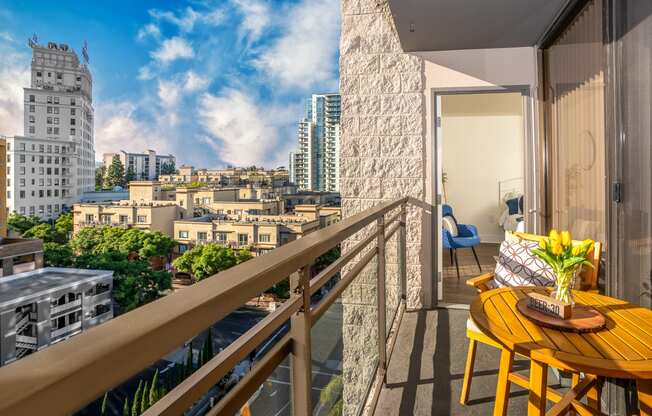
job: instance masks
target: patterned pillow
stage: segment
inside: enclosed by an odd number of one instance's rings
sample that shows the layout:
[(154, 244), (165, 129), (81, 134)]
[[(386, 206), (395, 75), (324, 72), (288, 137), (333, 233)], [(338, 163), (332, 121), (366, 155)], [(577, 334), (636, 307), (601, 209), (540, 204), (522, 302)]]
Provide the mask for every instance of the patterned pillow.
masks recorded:
[(452, 237), (457, 237), (458, 235), (458, 230), (457, 225), (453, 218), (450, 216), (444, 216), (442, 219), (442, 224), (444, 229), (445, 229), (449, 232)]
[(495, 271), (494, 282), (497, 287), (530, 286), (553, 286), (555, 281), (555, 276), (550, 266), (532, 254), (531, 250), (538, 246), (537, 242), (529, 241), (504, 241), (501, 244)]

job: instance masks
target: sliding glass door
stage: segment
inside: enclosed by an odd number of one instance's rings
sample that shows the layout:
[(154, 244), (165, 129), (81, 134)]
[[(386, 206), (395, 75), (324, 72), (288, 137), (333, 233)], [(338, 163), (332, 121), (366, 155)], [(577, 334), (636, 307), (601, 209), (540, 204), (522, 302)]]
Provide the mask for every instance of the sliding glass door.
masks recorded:
[(611, 292), (615, 295), (647, 307), (652, 306), (651, 296), (652, 264), (652, 106), (652, 0), (618, 0), (614, 5), (613, 13), (615, 30), (614, 38), (615, 62), (616, 104), (614, 108), (616, 123), (614, 135), (618, 138), (616, 147), (615, 180), (622, 192), (620, 203), (613, 203), (614, 249), (610, 257), (616, 277)]
[(548, 190), (547, 207), (549, 227), (569, 230), (579, 239), (590, 238), (605, 242), (605, 117), (605, 57), (603, 43), (603, 15), (602, 0), (589, 1), (577, 16), (549, 47), (544, 50), (544, 77), (546, 110), (546, 141), (548, 148)]

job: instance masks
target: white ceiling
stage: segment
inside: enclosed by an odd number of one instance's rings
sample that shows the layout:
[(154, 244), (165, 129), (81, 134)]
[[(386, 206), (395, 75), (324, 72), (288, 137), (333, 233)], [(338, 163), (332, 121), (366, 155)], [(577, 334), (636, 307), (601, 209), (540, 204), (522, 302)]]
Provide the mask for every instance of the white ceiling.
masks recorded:
[(534, 46), (554, 21), (569, 0), (389, 0), (390, 9), (397, 27), (403, 50), (407, 52), (517, 47)]

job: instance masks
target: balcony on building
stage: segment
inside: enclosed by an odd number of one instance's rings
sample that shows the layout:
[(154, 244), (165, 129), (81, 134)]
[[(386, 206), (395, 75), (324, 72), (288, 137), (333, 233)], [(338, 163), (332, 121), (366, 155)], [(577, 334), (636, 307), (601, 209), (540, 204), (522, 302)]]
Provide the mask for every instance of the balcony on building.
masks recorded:
[[(342, 220), (107, 322), (0, 369), (0, 414), (70, 414), (88, 406), (98, 408), (104, 394), (137, 377), (165, 358), (172, 368), (180, 363), (169, 356), (185, 356), (188, 341), (287, 278), (291, 296), (146, 410), (145, 415), (209, 414), (350, 415), (484, 415), (493, 413), (500, 351), (479, 347), (470, 398), (465, 405), (459, 404), (467, 353), (467, 317), (476, 293), (463, 282), (479, 273), (471, 253), (450, 262), (442, 244), (442, 203), (452, 204), (461, 219), (478, 203), (467, 203), (487, 191), (491, 212), (481, 217), (499, 232), (485, 235), (487, 243), (478, 249), (477, 266), (492, 272), (500, 241), (509, 227), (543, 235), (551, 227), (567, 228), (580, 238), (591, 238), (606, 243), (599, 291), (649, 307), (652, 229), (650, 118), (652, 5), (648, 0), (501, 0), (497, 2), (446, 0), (343, 0), (340, 69), (341, 114), (340, 181)], [(499, 221), (507, 198), (515, 193), (525, 199), (513, 223)], [(249, 364), (232, 388), (218, 397), (213, 387), (238, 365)], [(617, 415), (627, 392), (626, 384), (603, 398), (602, 410)], [(507, 140), (496, 117), (509, 117), (510, 137), (520, 140), (516, 153), (511, 146), (482, 147), (490, 140)], [(510, 396), (508, 414), (527, 414), (527, 392), (514, 388)], [(337, 246), (343, 254), (326, 268), (316, 272), (315, 260)], [(496, 178), (493, 170), (516, 168), (521, 175)], [(562, 385), (567, 382), (563, 374), (551, 372), (549, 380)], [(527, 359), (517, 359), (514, 370), (527, 372)], [(623, 200), (620, 186), (633, 191)], [(480, 184), (490, 176), (492, 187)], [(20, 342), (33, 342), (26, 333)], [(120, 401), (110, 406), (122, 410)]]

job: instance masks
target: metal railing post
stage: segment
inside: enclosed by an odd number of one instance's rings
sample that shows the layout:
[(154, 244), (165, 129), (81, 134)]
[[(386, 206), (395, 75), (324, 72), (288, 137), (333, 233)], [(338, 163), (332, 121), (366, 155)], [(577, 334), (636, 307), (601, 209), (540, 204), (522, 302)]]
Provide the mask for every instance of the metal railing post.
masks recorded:
[(400, 297), (401, 301), (405, 302), (407, 293), (407, 281), (406, 258), (406, 203), (402, 204), (400, 209), (399, 230), (398, 255), (400, 279)]
[(385, 383), (386, 377), (387, 360), (386, 331), (386, 293), (385, 270), (385, 227), (384, 216), (378, 218), (376, 227), (377, 235), (377, 294), (378, 338), (379, 368), (383, 378), (383, 383)]
[(312, 325), (309, 288), (310, 276), (310, 266), (305, 266), (290, 276), (290, 288), (293, 296), (302, 298), (303, 304), (299, 311), (292, 315), (290, 321), (291, 325), (290, 332), (292, 339), (291, 370), (291, 384), (292, 394), (291, 399), (293, 416), (299, 416), (312, 414), (311, 393), (312, 376), (311, 344), (311, 329)]

